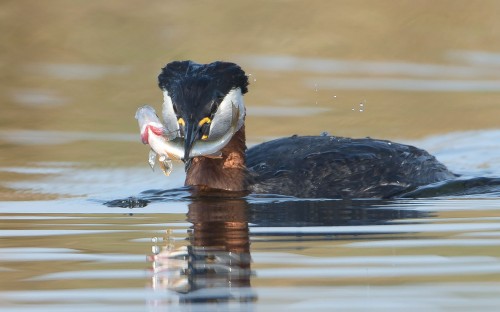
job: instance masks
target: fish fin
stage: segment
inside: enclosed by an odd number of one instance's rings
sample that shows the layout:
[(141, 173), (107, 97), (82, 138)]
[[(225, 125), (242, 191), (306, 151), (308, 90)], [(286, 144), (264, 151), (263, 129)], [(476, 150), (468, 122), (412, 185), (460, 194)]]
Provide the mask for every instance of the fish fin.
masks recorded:
[(173, 169), (172, 163), (171, 159), (163, 155), (158, 158), (159, 162), (159, 165), (163, 173), (167, 176), (169, 176), (171, 173)]
[(154, 171), (154, 167), (156, 163), (157, 153), (153, 150), (151, 149), (148, 156), (148, 162), (152, 170)]

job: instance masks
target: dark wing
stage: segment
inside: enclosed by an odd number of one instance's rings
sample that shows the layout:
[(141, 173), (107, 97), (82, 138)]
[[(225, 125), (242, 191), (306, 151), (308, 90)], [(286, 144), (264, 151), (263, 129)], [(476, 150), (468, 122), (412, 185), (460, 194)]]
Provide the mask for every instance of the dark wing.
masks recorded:
[(247, 165), (252, 176), (251, 185), (252, 191), (259, 193), (267, 193), (286, 194), (301, 197), (352, 198), (393, 197), (405, 191), (413, 189), (419, 186), (454, 177), (448, 170), (431, 155), (425, 151), (411, 146), (386, 141), (369, 139), (352, 139), (324, 136), (305, 136), (284, 138), (264, 143), (248, 150), (247, 155)]

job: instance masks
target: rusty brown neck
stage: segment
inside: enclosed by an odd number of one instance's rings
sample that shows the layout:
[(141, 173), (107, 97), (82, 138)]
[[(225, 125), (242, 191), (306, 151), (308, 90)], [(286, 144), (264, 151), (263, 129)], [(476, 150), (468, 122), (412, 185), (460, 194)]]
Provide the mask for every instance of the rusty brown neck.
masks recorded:
[(241, 192), (245, 192), (247, 188), (246, 181), (246, 176), (245, 153), (246, 149), (245, 138), (245, 130), (243, 125), (240, 130), (236, 132), (228, 144), (221, 150), (222, 154), (221, 158), (201, 157), (197, 157), (193, 158), (186, 174), (185, 186), (190, 186), (199, 191), (206, 191), (219, 190)]

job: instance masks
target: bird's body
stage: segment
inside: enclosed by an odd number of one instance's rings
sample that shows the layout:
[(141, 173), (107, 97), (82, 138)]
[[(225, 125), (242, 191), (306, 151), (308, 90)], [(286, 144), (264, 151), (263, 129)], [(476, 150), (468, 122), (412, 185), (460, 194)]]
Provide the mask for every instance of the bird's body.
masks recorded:
[(252, 192), (280, 194), (308, 198), (384, 198), (393, 197), (420, 186), (456, 177), (446, 167), (425, 151), (412, 146), (381, 140), (367, 138), (355, 139), (330, 136), (293, 136), (259, 144), (247, 151), (247, 166), (251, 177), (249, 187)]
[[(455, 178), (454, 174), (427, 152), (412, 146), (381, 140), (367, 138), (353, 139), (330, 136), (294, 136), (263, 143), (247, 150), (245, 138), (243, 94), (247, 91), (248, 80), (243, 70), (236, 64), (224, 62), (216, 62), (204, 65), (188, 61), (168, 63), (159, 76), (159, 85), (164, 93), (163, 115), (165, 128), (171, 133), (177, 133), (175, 140), (181, 140), (184, 147), (184, 161), (186, 165), (186, 185), (203, 192), (218, 191), (287, 195), (305, 198), (390, 198), (430, 183)], [(212, 154), (193, 157), (198, 141), (207, 146), (219, 144), (217, 155)], [(229, 133), (233, 136), (223, 147), (220, 142)]]

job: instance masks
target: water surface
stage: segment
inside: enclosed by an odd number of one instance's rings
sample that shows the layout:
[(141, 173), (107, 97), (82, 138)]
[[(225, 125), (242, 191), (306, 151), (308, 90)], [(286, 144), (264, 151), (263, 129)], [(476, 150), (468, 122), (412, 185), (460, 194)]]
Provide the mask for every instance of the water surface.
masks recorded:
[[(500, 205), (497, 189), (489, 193), (487, 189), (478, 194), (421, 199), (368, 200), (304, 200), (280, 196), (251, 195), (245, 198), (225, 199), (211, 198), (195, 199), (182, 187), (183, 171), (181, 166), (175, 166), (173, 176), (166, 178), (158, 172), (152, 173), (144, 160), (144, 166), (135, 168), (86, 168), (74, 163), (44, 163), (23, 167), (8, 167), (1, 170), (25, 174), (47, 175), (41, 181), (9, 183), (13, 189), (64, 194), (70, 198), (45, 201), (5, 201), (0, 204), (0, 239), (1, 303), (11, 311), (62, 311), (76, 307), (88, 311), (236, 310), (267, 311), (284, 308), (294, 311), (309, 309), (328, 312), (333, 307), (345, 310), (375, 310), (400, 309), (442, 311), (494, 310), (499, 303), (497, 294), (500, 289)], [(477, 142), (477, 138), (488, 138), (500, 143), (498, 130), (433, 137), (417, 143), (443, 157), (454, 171), (459, 172), (468, 164), (468, 170), (484, 175), (497, 176), (498, 145)], [(452, 144), (453, 139), (476, 148), (465, 152), (453, 152), (442, 141)], [(165, 189), (158, 189), (159, 183), (165, 183)]]
[(142, 209), (104, 208), (100, 203), (89, 200), (60, 200), (56, 202), (3, 203), (0, 208), (2, 224), (1, 237), (2, 305), (12, 311), (30, 311), (35, 305), (37, 310), (61, 311), (75, 306), (87, 310), (218, 310), (235, 309), (266, 311), (284, 307), (296, 311), (311, 308), (328, 311), (332, 306), (352, 310), (374, 309), (378, 310), (399, 309), (409, 305), (414, 309), (467, 311), (472, 309), (493, 310), (498, 304), (500, 269), (500, 207), (496, 198), (435, 200), (351, 201), (304, 201), (281, 198), (251, 198), (246, 199), (193, 201), (182, 200), (152, 203)]

